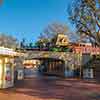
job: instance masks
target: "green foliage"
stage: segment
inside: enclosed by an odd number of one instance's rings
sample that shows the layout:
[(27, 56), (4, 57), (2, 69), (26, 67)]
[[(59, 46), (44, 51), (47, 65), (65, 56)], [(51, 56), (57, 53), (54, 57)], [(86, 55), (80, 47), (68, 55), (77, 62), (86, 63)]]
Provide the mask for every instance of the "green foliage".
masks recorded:
[(70, 48), (63, 48), (63, 52), (69, 52), (70, 50)]
[(52, 48), (52, 51), (57, 52), (60, 50), (57, 48)]
[(49, 49), (50, 51), (59, 52), (70, 52), (70, 48), (62, 47), (53, 47)]
[(43, 44), (40, 40), (36, 42), (35, 45), (36, 47), (41, 48), (43, 47)]
[(34, 45), (31, 41), (29, 44), (29, 48), (33, 48), (34, 46)]

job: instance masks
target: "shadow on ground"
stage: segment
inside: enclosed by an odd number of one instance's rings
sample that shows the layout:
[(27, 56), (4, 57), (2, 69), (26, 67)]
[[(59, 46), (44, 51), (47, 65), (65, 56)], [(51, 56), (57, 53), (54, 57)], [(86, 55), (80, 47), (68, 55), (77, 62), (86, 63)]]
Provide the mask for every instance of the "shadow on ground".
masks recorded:
[[(45, 76), (47, 77), (42, 77), (38, 78), (40, 77), (27, 78), (22, 81), (18, 81), (15, 86), (14, 88), (3, 90), (0, 91), (1, 93), (1, 91), (6, 94), (13, 94), (11, 93), (16, 94), (16, 93), (18, 94), (27, 95), (29, 96), (41, 98), (40, 100), (69, 100), (93, 100), (91, 99), (96, 100), (94, 99), (99, 100), (100, 100), (100, 94), (97, 95), (97, 93), (100, 93), (100, 84), (97, 84), (93, 82), (84, 81), (77, 79), (64, 79), (56, 77), (49, 77)], [(92, 95), (95, 94), (94, 96)]]

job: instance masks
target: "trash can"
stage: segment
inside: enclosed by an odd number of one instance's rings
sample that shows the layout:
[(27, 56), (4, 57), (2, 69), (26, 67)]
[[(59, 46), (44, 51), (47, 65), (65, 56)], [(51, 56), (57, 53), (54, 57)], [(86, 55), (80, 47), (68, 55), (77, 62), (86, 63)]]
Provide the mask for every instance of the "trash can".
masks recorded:
[(85, 68), (83, 71), (83, 78), (88, 79), (93, 79), (94, 77), (93, 73), (93, 69), (91, 68)]

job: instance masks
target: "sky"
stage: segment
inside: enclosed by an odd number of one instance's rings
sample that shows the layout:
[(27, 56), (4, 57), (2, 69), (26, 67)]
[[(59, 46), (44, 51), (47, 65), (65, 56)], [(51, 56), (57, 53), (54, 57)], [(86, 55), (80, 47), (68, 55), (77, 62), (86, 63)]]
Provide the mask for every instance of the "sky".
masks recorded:
[(42, 33), (44, 29), (45, 29), (47, 25), (54, 22), (58, 22), (66, 24), (71, 30), (71, 26), (68, 19), (67, 12), (67, 8), (68, 6), (71, 2), (71, 0), (4, 0), (2, 4), (0, 6), (0, 33), (11, 35), (15, 37), (19, 40), (22, 40), (24, 38), (29, 42), (35, 42), (38, 38), (40, 33)]

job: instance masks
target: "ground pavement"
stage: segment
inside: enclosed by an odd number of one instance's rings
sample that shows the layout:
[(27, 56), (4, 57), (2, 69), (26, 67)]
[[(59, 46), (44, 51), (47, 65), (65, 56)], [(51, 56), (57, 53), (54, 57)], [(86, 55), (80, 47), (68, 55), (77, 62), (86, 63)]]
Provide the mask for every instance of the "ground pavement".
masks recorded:
[(15, 87), (13, 88), (2, 90), (0, 90), (0, 100), (100, 100), (100, 83), (96, 83), (95, 81), (86, 81), (79, 79), (65, 79), (54, 77), (50, 77), (46, 76), (44, 77), (35, 77), (27, 78), (22, 81), (18, 81)]

